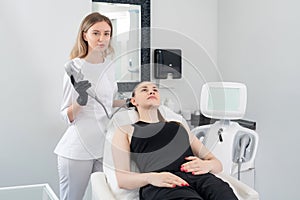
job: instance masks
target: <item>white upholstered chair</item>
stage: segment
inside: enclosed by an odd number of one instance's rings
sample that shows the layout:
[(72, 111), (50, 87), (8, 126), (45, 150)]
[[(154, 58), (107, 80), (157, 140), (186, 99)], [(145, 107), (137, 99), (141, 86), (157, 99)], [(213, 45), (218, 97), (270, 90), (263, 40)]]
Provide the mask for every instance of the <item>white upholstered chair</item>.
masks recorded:
[[(108, 126), (107, 133), (107, 139), (105, 144), (104, 157), (104, 172), (96, 172), (91, 175), (91, 183), (93, 200), (133, 200), (138, 199), (138, 189), (134, 190), (128, 190), (120, 189), (118, 186), (115, 174), (114, 167), (111, 150), (111, 141), (116, 128), (116, 127), (128, 124), (134, 123), (138, 120), (138, 116), (136, 110), (125, 110), (117, 113), (110, 122)], [(231, 176), (221, 173), (216, 175), (223, 180), (229, 183), (232, 188), (239, 199), (244, 200), (257, 200), (259, 196), (257, 192), (248, 186)], [(181, 115), (176, 114), (165, 106), (160, 106), (159, 109), (164, 118), (169, 121), (177, 121), (186, 126), (188, 125)], [(135, 166), (132, 164), (132, 170), (136, 170)]]

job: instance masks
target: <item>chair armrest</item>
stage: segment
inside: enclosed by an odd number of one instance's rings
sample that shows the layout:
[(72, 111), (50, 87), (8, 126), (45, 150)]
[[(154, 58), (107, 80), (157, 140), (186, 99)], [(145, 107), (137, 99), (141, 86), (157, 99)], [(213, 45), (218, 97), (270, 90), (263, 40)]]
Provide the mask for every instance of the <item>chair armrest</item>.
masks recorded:
[(224, 181), (228, 183), (231, 187), (236, 195), (237, 195), (238, 199), (243, 200), (259, 200), (259, 196), (258, 192), (253, 189), (247, 185), (233, 177), (224, 173), (220, 173), (215, 175), (220, 178)]
[(92, 197), (93, 200), (115, 200), (115, 198), (113, 194), (108, 185), (105, 174), (102, 172), (96, 172), (91, 174), (91, 179)]

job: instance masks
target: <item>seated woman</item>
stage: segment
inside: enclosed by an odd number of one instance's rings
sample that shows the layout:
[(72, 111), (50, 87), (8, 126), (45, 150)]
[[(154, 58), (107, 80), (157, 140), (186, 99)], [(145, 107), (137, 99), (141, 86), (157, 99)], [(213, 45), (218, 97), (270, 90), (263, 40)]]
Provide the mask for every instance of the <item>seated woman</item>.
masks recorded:
[[(132, 94), (131, 102), (136, 108), (139, 114), (139, 121), (134, 124), (120, 127), (116, 130), (112, 142), (113, 159), (115, 164), (117, 181), (120, 188), (127, 189), (133, 189), (140, 188), (140, 199), (145, 200), (190, 199), (213, 200), (235, 200), (237, 199), (229, 185), (212, 174), (222, 172), (222, 165), (218, 159), (211, 153), (205, 147), (201, 142), (180, 123), (171, 121), (165, 121), (162, 117), (158, 110), (160, 103), (160, 97), (158, 89), (155, 84), (148, 82), (142, 82), (136, 86)], [(140, 172), (139, 173), (130, 171), (130, 163), (132, 159), (135, 162)]]

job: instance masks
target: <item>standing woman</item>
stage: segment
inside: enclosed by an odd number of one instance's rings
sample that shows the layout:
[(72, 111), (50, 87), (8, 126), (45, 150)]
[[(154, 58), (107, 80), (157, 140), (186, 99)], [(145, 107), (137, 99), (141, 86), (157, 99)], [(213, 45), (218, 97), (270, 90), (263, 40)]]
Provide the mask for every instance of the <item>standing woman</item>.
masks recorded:
[(68, 125), (66, 132), (57, 145), (54, 152), (58, 155), (58, 170), (60, 182), (60, 200), (82, 200), (88, 184), (91, 173), (103, 170), (102, 163), (104, 140), (105, 142), (105, 127), (108, 121), (104, 109), (92, 98), (88, 97), (87, 88), (95, 92), (98, 98), (105, 106), (110, 114), (113, 106), (119, 106), (120, 101), (114, 102), (114, 95), (117, 91), (117, 85), (115, 81), (114, 68), (111, 64), (110, 56), (113, 52), (111, 41), (113, 30), (112, 24), (109, 18), (96, 12), (86, 16), (81, 23), (76, 42), (70, 54), (70, 58), (77, 67), (80, 68), (84, 76), (84, 81), (77, 81), (71, 80), (69, 76), (65, 73), (63, 85), (63, 96), (61, 108), (61, 114)]

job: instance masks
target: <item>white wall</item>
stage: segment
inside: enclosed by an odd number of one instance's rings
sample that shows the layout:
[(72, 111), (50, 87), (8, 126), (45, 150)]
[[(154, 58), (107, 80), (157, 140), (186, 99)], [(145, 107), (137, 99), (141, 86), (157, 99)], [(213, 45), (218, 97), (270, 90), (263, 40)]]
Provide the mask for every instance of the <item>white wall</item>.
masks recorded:
[(0, 103), (1, 107), (0, 118), (0, 163), (0, 187), (6, 186), (41, 183), (49, 183), (54, 190), (58, 192), (58, 180), (56, 164), (56, 157), (53, 151), (66, 126), (62, 121), (59, 114), (62, 91), (62, 78), (64, 71), (63, 66), (75, 41), (80, 21), (90, 10), (91, 6), (89, 1), (57, 0), (35, 0), (19, 1), (1, 0), (0, 5), (0, 28), (1, 35), (0, 39), (1, 71), (1, 94)]
[(299, 57), (300, 35), (300, 11), (299, 13), (300, 2), (296, 0), (253, 0), (249, 1), (231, 0), (219, 1), (218, 62), (224, 79), (244, 82), (248, 88), (248, 101), (246, 118), (255, 120), (257, 123), (257, 130), (260, 137), (260, 142), (257, 157), (257, 162), (256, 187), (260, 194), (262, 199), (298, 199), (300, 172), (299, 174), (300, 163), (298, 153), (300, 152), (299, 143), (300, 137), (298, 125), (300, 117), (300, 108), (299, 104), (300, 100), (300, 62)]
[(151, 49), (170, 49), (174, 48), (182, 50), (182, 79), (160, 80), (161, 86), (165, 86), (169, 89), (162, 89), (163, 98), (172, 98), (174, 103), (180, 106), (176, 111), (189, 109), (190, 111), (199, 110), (199, 100), (202, 83), (208, 81), (218, 79), (219, 70), (215, 64), (217, 57), (217, 0), (191, 0), (184, 2), (181, 0), (160, 0), (158, 1), (151, 1), (152, 5), (151, 27)]

